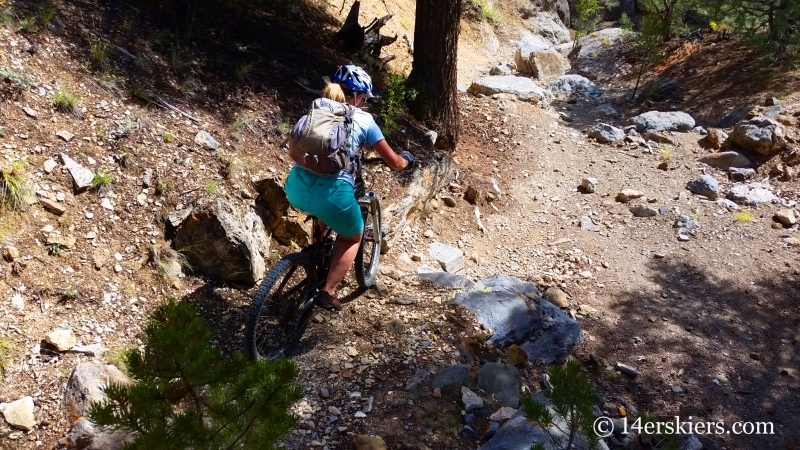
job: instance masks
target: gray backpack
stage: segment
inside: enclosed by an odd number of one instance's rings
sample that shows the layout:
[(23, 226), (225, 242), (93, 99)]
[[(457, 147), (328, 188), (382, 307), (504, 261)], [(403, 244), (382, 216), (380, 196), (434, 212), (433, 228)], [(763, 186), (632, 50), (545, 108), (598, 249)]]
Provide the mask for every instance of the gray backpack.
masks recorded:
[(325, 98), (320, 98), (313, 101), (309, 113), (300, 118), (293, 128), (289, 145), (289, 155), (299, 166), (314, 172), (328, 174), (334, 174), (343, 170), (352, 171), (353, 165), (349, 158), (350, 142), (350, 137), (353, 127), (353, 121), (354, 107), (345, 103), (341, 103)]

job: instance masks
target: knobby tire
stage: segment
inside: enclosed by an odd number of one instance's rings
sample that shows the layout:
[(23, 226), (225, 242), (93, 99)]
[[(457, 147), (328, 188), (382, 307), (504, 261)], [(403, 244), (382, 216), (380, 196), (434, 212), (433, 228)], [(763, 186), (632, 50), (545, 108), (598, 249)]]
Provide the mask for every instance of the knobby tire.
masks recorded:
[(308, 320), (313, 308), (301, 311), (306, 300), (312, 295), (311, 286), (313, 281), (314, 267), (311, 255), (304, 253), (294, 253), (281, 258), (270, 270), (262, 282), (252, 301), (247, 318), (245, 330), (245, 352), (252, 360), (275, 359), (289, 356), (299, 340), (308, 324)]
[(363, 217), (364, 219), (364, 230), (361, 242), (355, 260), (355, 274), (357, 283), (360, 288), (365, 289), (372, 287), (374, 285), (378, 270), (378, 264), (381, 250), (382, 230), (380, 201), (376, 199), (374, 207), (375, 211), (374, 216), (370, 211), (370, 206), (364, 207)]

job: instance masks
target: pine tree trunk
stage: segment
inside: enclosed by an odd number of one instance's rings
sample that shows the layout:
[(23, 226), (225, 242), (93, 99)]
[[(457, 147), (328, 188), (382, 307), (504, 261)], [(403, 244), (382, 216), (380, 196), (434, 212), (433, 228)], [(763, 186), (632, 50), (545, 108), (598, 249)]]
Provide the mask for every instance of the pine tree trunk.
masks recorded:
[(450, 151), (454, 150), (459, 134), (459, 118), (457, 92), (457, 47), (462, 6), (462, 0), (417, 0), (414, 41), (414, 56), (411, 73), (408, 80), (411, 87), (418, 92), (412, 107), (416, 115), (439, 135), (435, 146)]

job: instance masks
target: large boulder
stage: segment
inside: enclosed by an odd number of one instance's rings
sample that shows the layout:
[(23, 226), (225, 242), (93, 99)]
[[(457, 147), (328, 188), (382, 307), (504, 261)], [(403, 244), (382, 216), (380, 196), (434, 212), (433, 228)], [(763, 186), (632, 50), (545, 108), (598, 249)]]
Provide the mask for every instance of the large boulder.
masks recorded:
[(758, 117), (738, 123), (735, 127), (730, 137), (730, 141), (747, 150), (752, 150), (764, 155), (773, 155), (780, 151), (785, 146), (785, 135), (783, 126), (779, 123), (771, 119), (763, 117)]
[(570, 61), (555, 50), (551, 48), (546, 50), (539, 51), (535, 51), (525, 54), (519, 49), (515, 55), (515, 63), (519, 72), (530, 75), (538, 79), (547, 81), (564, 75), (570, 68)]
[(605, 81), (611, 80), (630, 71), (633, 67), (622, 58), (625, 50), (624, 42), (635, 34), (618, 28), (609, 28), (594, 32), (579, 39), (575, 47), (570, 54), (575, 72), (594, 80)]
[(102, 402), (105, 398), (104, 390), (110, 383), (123, 384), (131, 384), (133, 381), (113, 365), (108, 365), (95, 362), (88, 362), (78, 364), (69, 378), (64, 395), (64, 402), (68, 423), (72, 424), (82, 417), (88, 416), (89, 407), (92, 402)]
[(193, 269), (210, 277), (222, 280), (253, 284), (265, 275), (265, 263), (262, 251), (265, 255), (269, 248), (264, 248), (264, 225), (259, 226), (261, 220), (256, 215), (242, 215), (229, 203), (221, 198), (196, 206), (192, 213), (178, 228), (172, 244), (174, 249), (182, 253)]
[(514, 76), (486, 76), (474, 81), (467, 91), (474, 95), (478, 94), (491, 95), (501, 93), (507, 93), (515, 95), (521, 100), (536, 102), (542, 102), (549, 98), (551, 94), (541, 88), (530, 78)]
[(555, 95), (571, 96), (574, 95), (585, 95), (596, 101), (602, 101), (603, 91), (594, 83), (585, 77), (574, 74), (569, 74), (558, 77), (549, 83), (547, 89)]
[(561, 309), (544, 299), (541, 293), (533, 284), (505, 275), (496, 275), (477, 282), (472, 291), (458, 294), (450, 303), (463, 306), (473, 311), (477, 319), (485, 328), (493, 330), (494, 334), (487, 340), (487, 344), (499, 347), (518, 344), (526, 351), (529, 360), (538, 363), (548, 364), (565, 359), (573, 348), (582, 340), (583, 334), (579, 323), (564, 313)]
[(642, 132), (679, 131), (688, 131), (693, 129), (695, 125), (694, 119), (688, 114), (684, 112), (669, 112), (651, 111), (639, 115), (630, 119), (629, 124), (636, 126), (637, 131)]
[(571, 41), (571, 36), (569, 31), (556, 13), (550, 12), (541, 12), (527, 18), (526, 23), (527, 27), (533, 34), (541, 36), (553, 45), (563, 44)]
[[(289, 246), (293, 243), (303, 246), (308, 241), (309, 233), (302, 224), (303, 216), (291, 207), (283, 186), (277, 178), (266, 178), (253, 183), (254, 188), (258, 194), (256, 201), (256, 211), (263, 221), (263, 225), (266, 229), (266, 235), (270, 236), (283, 245)], [(264, 232), (258, 235), (265, 236)], [(248, 221), (253, 220), (249, 217)], [(269, 245), (267, 241), (267, 250)]]

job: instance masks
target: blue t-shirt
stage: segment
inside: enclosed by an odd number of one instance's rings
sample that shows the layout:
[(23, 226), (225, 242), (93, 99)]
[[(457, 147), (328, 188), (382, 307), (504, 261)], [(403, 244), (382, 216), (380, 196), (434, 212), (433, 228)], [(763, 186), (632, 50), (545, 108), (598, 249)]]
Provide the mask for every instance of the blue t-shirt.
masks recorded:
[[(353, 115), (353, 128), (350, 135), (350, 146), (349, 155), (351, 159), (354, 158), (361, 146), (365, 143), (372, 145), (384, 139), (382, 132), (370, 114), (357, 108)], [(297, 167), (314, 175), (329, 178), (335, 178), (343, 180), (354, 186), (355, 184), (353, 174), (345, 170), (341, 171), (337, 174), (327, 174), (309, 171), (296, 164)]]

